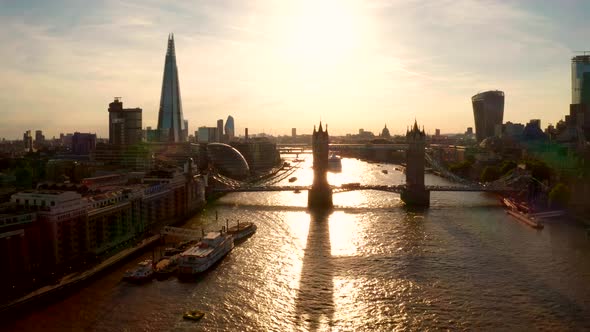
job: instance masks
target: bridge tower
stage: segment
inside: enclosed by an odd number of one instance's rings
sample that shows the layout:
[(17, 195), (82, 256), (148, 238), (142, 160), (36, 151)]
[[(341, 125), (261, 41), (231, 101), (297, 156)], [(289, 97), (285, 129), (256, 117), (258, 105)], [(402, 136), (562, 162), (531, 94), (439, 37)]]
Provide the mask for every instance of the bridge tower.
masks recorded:
[(428, 207), (430, 202), (430, 192), (425, 187), (424, 180), (425, 158), (425, 147), (426, 135), (423, 129), (420, 132), (416, 120), (411, 130), (407, 131), (406, 136), (408, 144), (406, 163), (406, 187), (401, 194), (401, 198), (407, 205), (414, 206)]
[(315, 125), (312, 137), (312, 143), (313, 163), (314, 177), (312, 187), (308, 192), (308, 208), (313, 209), (329, 209), (333, 207), (332, 195), (332, 191), (327, 180), (329, 145), (329, 138), (327, 128), (324, 132), (320, 121), (319, 129), (316, 131)]

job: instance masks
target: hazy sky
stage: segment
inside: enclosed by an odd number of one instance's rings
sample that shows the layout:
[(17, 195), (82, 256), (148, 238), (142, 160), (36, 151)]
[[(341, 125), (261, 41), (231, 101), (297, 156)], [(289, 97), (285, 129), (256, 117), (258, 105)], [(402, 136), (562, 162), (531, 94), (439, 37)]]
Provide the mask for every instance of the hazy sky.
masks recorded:
[(218, 118), (234, 115), (238, 133), (248, 126), (251, 133), (288, 134), (293, 126), (301, 133), (309, 132), (320, 119), (328, 124), (332, 134), (356, 133), (360, 127), (378, 133), (386, 122), (392, 133), (401, 133), (416, 118), (430, 132), (439, 127), (443, 132), (463, 132), (474, 121), (469, 97), (480, 91), (499, 88), (506, 93), (504, 121), (525, 122), (532, 118), (541, 118), (543, 126), (556, 122), (567, 113), (571, 99), (570, 60), (576, 51), (590, 48), (588, 41), (590, 2), (561, 0), (493, 1), (452, 0), (444, 1), (248, 0), (174, 1), (152, 0), (108, 1), (50, 1), (0, 0), (0, 137), (17, 138), (27, 129), (42, 129), (49, 136), (76, 131), (95, 132), (104, 137), (108, 136), (108, 104), (114, 96), (123, 96), (124, 107), (142, 107), (144, 126), (156, 126), (167, 36), (174, 32), (184, 114), (193, 132), (200, 125), (213, 126)]

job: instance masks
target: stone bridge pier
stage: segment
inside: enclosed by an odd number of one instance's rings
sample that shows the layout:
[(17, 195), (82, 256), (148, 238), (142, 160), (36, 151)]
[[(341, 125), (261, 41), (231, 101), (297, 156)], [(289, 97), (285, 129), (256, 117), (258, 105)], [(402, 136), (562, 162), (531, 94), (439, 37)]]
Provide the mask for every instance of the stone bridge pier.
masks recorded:
[(313, 163), (314, 177), (312, 186), (308, 193), (308, 208), (314, 210), (330, 209), (333, 207), (332, 190), (327, 180), (329, 147), (329, 138), (327, 128), (324, 132), (320, 121), (319, 129), (316, 131), (315, 125), (312, 137), (312, 143)]
[(407, 131), (406, 138), (407, 138), (408, 146), (406, 162), (406, 187), (402, 192), (400, 196), (407, 206), (428, 207), (430, 203), (430, 191), (426, 189), (424, 181), (425, 159), (425, 143), (426, 135), (424, 131), (419, 130), (416, 120), (413, 127), (413, 128)]

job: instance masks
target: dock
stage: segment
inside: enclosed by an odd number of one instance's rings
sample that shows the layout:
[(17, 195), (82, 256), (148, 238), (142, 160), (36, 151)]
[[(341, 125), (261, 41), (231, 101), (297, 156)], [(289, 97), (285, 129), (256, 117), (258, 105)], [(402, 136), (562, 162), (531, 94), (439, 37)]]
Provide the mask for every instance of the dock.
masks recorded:
[(544, 225), (543, 224), (532, 217), (530, 217), (520, 212), (515, 211), (511, 210), (506, 210), (506, 212), (518, 220), (524, 223), (533, 228), (538, 229), (543, 229)]

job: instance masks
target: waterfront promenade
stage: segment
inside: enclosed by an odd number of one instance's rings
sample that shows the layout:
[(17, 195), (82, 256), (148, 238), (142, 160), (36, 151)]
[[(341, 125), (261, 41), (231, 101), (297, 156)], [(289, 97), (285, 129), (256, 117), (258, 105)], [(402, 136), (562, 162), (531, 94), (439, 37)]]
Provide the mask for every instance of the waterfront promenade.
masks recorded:
[(99, 264), (85, 271), (77, 272), (65, 276), (56, 284), (42, 287), (26, 295), (4, 305), (0, 306), (0, 314), (1, 314), (11, 309), (28, 303), (64, 290), (88, 279), (91, 278), (100, 272), (120, 262), (126, 258), (154, 244), (160, 239), (160, 235), (158, 234), (145, 239), (133, 247), (125, 249), (118, 253), (110, 257)]

